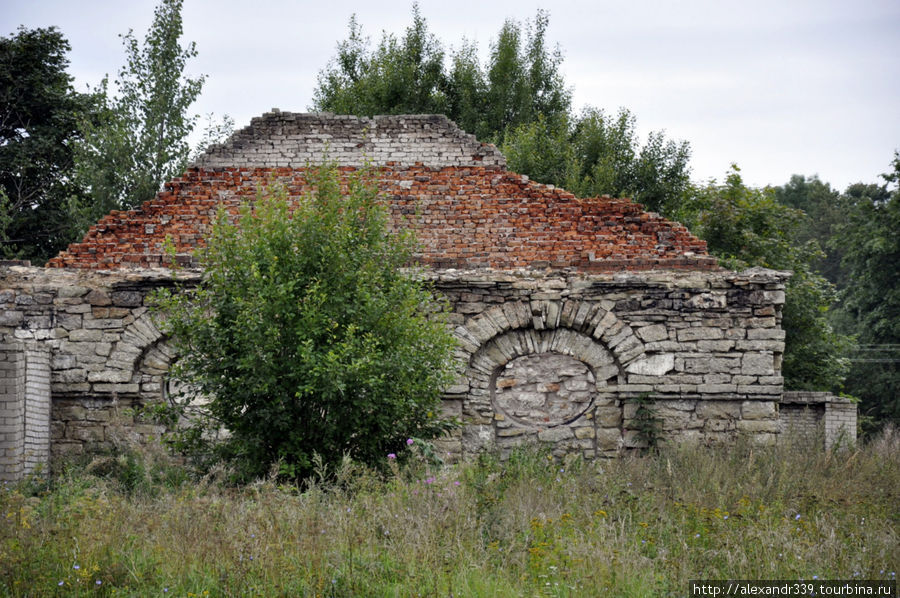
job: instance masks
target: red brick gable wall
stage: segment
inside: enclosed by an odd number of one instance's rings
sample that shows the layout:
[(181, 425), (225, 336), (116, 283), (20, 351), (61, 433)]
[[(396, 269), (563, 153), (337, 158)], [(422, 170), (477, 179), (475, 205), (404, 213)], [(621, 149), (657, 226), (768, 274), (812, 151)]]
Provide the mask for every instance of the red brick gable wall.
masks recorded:
[[(587, 271), (670, 269), (716, 269), (716, 260), (706, 254), (706, 243), (691, 235), (684, 226), (642, 211), (641, 206), (627, 200), (603, 198), (577, 199), (573, 194), (494, 167), (446, 167), (435, 169), (417, 165), (405, 168), (384, 167), (376, 171), (380, 193), (389, 208), (394, 226), (413, 227), (422, 246), (421, 262), (434, 267), (512, 269), (526, 267), (574, 268)], [(257, 188), (274, 179), (287, 186), (293, 198), (309, 191), (306, 168), (193, 168), (167, 185), (162, 193), (136, 210), (112, 212), (91, 228), (84, 239), (48, 262), (48, 266), (96, 269), (167, 266), (162, 246), (168, 236), (179, 254), (190, 254), (201, 245), (221, 204), (235, 213), (240, 201), (255, 198)], [(343, 166), (344, 175), (356, 169)]]

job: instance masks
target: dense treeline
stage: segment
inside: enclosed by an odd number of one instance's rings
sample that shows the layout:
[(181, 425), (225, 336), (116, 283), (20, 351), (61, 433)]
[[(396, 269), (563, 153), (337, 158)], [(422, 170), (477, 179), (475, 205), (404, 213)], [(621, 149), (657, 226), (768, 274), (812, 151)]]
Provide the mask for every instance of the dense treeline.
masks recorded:
[[(857, 183), (842, 192), (815, 177), (795, 176), (784, 185), (753, 189), (744, 183), (736, 166), (721, 181), (691, 182), (689, 144), (655, 132), (642, 139), (636, 133), (636, 116), (624, 108), (612, 114), (591, 106), (576, 114), (560, 68), (564, 56), (548, 39), (549, 16), (541, 11), (524, 23), (509, 20), (502, 25), (483, 62), (477, 46), (465, 40), (451, 48), (435, 37), (415, 5), (410, 26), (400, 35), (387, 33), (371, 48), (357, 20), (351, 17), (348, 37), (338, 43), (335, 58), (320, 72), (313, 108), (350, 114), (444, 113), (481, 140), (496, 143), (507, 157), (510, 169), (586, 196), (606, 194), (633, 198), (647, 208), (687, 224), (728, 267), (762, 266), (793, 271), (784, 312), (787, 345), (783, 365), (786, 387), (842, 391), (863, 399), (862, 412), (880, 420), (900, 418), (900, 239), (900, 158), (896, 155), (882, 181)], [(143, 45), (130, 33), (123, 37), (127, 60), (114, 83), (119, 95), (112, 96), (105, 81), (88, 95), (75, 92), (67, 73), (69, 44), (56, 29), (22, 30), (0, 41), (0, 248), (4, 257), (23, 257), (41, 263), (80, 235), (85, 226), (110, 209), (133, 207), (149, 197), (185, 165), (189, 149), (184, 141), (196, 122), (187, 110), (199, 94), (204, 80), (184, 77), (185, 62), (197, 54), (193, 44), (181, 46), (181, 0), (162, 0)], [(228, 126), (212, 125), (210, 139), (228, 132)]]
[(623, 107), (615, 116), (590, 106), (577, 115), (571, 107), (571, 94), (559, 72), (562, 51), (550, 48), (547, 38), (548, 16), (542, 11), (523, 25), (511, 20), (503, 24), (482, 65), (475, 45), (464, 42), (448, 56), (442, 43), (429, 33), (424, 19), (414, 6), (412, 24), (401, 38), (385, 33), (374, 50), (367, 46), (358, 21), (351, 19), (349, 37), (338, 44), (337, 55), (321, 73), (314, 103), (317, 109), (362, 115), (442, 111), (481, 139), (496, 143), (507, 157), (510, 169), (544, 182), (564, 187), (581, 196), (608, 195), (631, 197), (649, 209), (683, 222), (708, 242), (710, 251), (728, 268), (761, 266), (795, 272), (788, 285), (783, 324), (787, 334), (783, 368), (786, 388), (844, 391), (864, 399), (863, 412), (881, 420), (900, 418), (900, 399), (893, 398), (900, 381), (896, 366), (900, 357), (900, 287), (898, 283), (898, 171), (884, 176), (885, 184), (856, 184), (841, 193), (815, 177), (795, 176), (782, 187), (751, 188), (745, 185), (735, 165), (722, 182), (692, 183), (689, 174), (690, 145), (653, 131), (644, 141), (636, 135), (636, 117)]
[[(122, 37), (126, 61), (111, 84), (107, 76), (88, 93), (76, 92), (67, 71), (70, 46), (60, 31), (52, 27), (29, 30), (22, 27), (14, 34), (0, 39), (0, 257), (27, 258), (40, 265), (82, 235), (90, 225), (112, 209), (129, 209), (153, 197), (164, 182), (183, 172), (190, 153), (187, 139), (198, 119), (188, 111), (201, 92), (204, 77), (190, 79), (183, 74), (188, 60), (197, 55), (193, 42), (182, 47), (182, 0), (161, 0), (143, 43), (130, 31)], [(210, 121), (205, 140), (209, 143), (230, 132), (228, 117), (221, 122)]]

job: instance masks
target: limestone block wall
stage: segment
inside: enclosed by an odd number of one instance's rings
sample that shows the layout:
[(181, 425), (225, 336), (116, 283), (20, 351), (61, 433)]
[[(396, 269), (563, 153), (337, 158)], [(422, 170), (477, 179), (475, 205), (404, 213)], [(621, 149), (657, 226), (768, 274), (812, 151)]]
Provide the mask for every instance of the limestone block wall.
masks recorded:
[(780, 324), (786, 274), (759, 269), (742, 273), (697, 273), (657, 272), (596, 275), (550, 272), (509, 273), (447, 272), (436, 274), (436, 286), (454, 305), (453, 321), (460, 344), (457, 354), (459, 380), (445, 394), (446, 411), (460, 418), (465, 426), (442, 448), (461, 457), (485, 449), (499, 448), (504, 454), (522, 442), (544, 442), (558, 455), (576, 453), (586, 457), (609, 456), (644, 445), (635, 420), (635, 398), (644, 395), (652, 401), (665, 441), (709, 443), (728, 441), (743, 433), (763, 443), (773, 443), (779, 431), (778, 406), (782, 392), (781, 359), (785, 340)]
[[(449, 318), (457, 339), (458, 380), (444, 392), (444, 410), (464, 423), (441, 447), (457, 459), (491, 448), (505, 453), (526, 440), (547, 443), (556, 455), (611, 456), (643, 445), (635, 427), (633, 398), (646, 394), (653, 401), (666, 441), (714, 443), (747, 433), (761, 442), (772, 442), (779, 431), (778, 409), (782, 388), (780, 366), (784, 335), (779, 323), (787, 274), (758, 269), (741, 273), (656, 271), (592, 274), (544, 269), (510, 271), (442, 270), (425, 273), (453, 307)], [(3, 475), (16, 478), (25, 470), (21, 457), (27, 442), (39, 452), (39, 434), (27, 441), (26, 412), (36, 414), (31, 429), (49, 428), (51, 457), (149, 441), (163, 429), (137, 420), (129, 408), (166, 398), (166, 373), (176, 357), (156, 327), (148, 307), (147, 294), (173, 282), (167, 269), (102, 271), (3, 267), (0, 309), (0, 373)], [(50, 406), (49, 415), (24, 398), (31, 392)], [(179, 274), (188, 285), (200, 279), (199, 271)], [(28, 359), (36, 364), (29, 379)]]
[(88, 273), (16, 266), (1, 268), (0, 313), (0, 399), (2, 403), (2, 454), (12, 453), (15, 457), (3, 463), (7, 476), (18, 477), (53, 457), (99, 449), (112, 449), (126, 442), (147, 441), (163, 432), (159, 426), (136, 422), (129, 408), (160, 399), (164, 394), (163, 382), (173, 356), (153, 323), (146, 304), (147, 294), (160, 286), (173, 284), (170, 271)]

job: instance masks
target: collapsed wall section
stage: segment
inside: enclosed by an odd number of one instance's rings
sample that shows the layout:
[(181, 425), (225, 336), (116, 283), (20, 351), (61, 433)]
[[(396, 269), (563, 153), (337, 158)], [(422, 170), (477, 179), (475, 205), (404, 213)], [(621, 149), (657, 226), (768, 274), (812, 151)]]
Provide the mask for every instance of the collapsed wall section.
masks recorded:
[(780, 440), (782, 444), (808, 449), (816, 446), (828, 450), (855, 446), (857, 438), (857, 406), (850, 399), (834, 395), (828, 392), (806, 391), (786, 391), (782, 399), (779, 416)]

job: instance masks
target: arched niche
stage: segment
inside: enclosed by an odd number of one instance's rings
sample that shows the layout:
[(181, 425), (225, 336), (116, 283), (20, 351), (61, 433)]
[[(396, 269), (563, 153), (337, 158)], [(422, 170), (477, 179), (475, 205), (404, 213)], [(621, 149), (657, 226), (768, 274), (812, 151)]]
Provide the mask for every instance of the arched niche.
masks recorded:
[(598, 404), (607, 407), (616, 403), (617, 389), (622, 376), (622, 369), (614, 354), (596, 339), (581, 332), (565, 328), (543, 329), (524, 328), (506, 331), (483, 344), (472, 356), (466, 369), (469, 388), (463, 405), (464, 427), (463, 434), (466, 453), (496, 446), (502, 447), (527, 438), (554, 443), (554, 453), (593, 449), (593, 413)]

